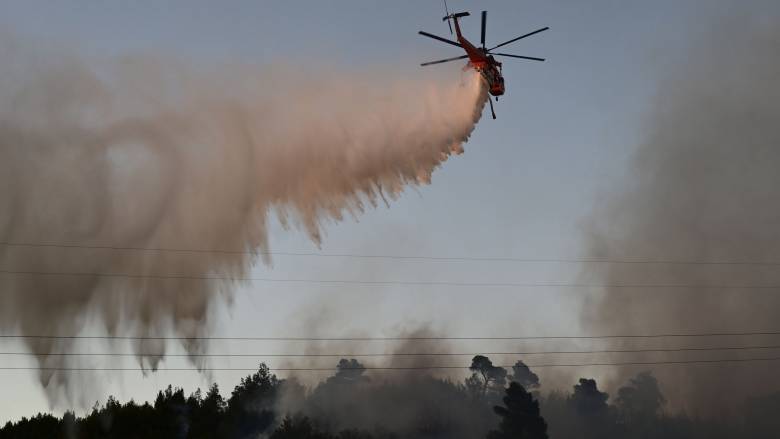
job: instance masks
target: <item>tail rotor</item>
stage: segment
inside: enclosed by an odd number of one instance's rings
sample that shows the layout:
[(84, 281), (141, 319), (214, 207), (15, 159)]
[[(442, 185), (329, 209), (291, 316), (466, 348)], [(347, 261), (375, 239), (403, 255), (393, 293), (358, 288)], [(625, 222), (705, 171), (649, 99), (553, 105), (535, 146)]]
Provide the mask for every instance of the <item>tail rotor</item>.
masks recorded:
[(446, 20), (451, 34), (452, 36), (453, 32), (452, 27), (449, 18), (450, 14), (449, 13), (447, 5), (446, 0), (443, 0), (445, 8), (445, 17), (448, 19)]

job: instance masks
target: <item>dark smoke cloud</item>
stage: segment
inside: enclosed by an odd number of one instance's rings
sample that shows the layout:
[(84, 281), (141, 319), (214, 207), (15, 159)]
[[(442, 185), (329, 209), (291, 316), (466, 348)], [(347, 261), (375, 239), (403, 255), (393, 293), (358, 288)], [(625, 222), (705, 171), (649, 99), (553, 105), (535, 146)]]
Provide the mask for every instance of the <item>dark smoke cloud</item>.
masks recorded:
[[(72, 56), (41, 53), (6, 37), (0, 49), (0, 241), (147, 248), (222, 249), (249, 253), (182, 253), (0, 246), (1, 270), (86, 273), (80, 276), (0, 274), (0, 331), (7, 333), (68, 335), (100, 325), (110, 334), (199, 336), (209, 331), (209, 313), (215, 303), (231, 300), (233, 282), (178, 279), (108, 278), (88, 273), (238, 277), (247, 275), (259, 252), (268, 251), (266, 226), (269, 215), (276, 214), (284, 224), (303, 228), (315, 243), (319, 243), (322, 222), (337, 220), (398, 196), (405, 187), (429, 183), (433, 170), (454, 153), (460, 153), (479, 116), (487, 94), (473, 73), (441, 79), (395, 79), (369, 72), (304, 73), (282, 68), (263, 70), (235, 66), (207, 74), (161, 58), (138, 58), (94, 65)], [(37, 340), (27, 343), (42, 367), (72, 366), (75, 360), (49, 355), (74, 350), (71, 342), (60, 340)], [(139, 363), (153, 370), (164, 356), (166, 345), (158, 340), (136, 343)], [(69, 375), (43, 371), (40, 377), (51, 398), (72, 389)], [(206, 346), (190, 343), (184, 347), (193, 354)]]
[[(780, 262), (780, 95), (780, 33), (775, 21), (744, 18), (725, 21), (697, 40), (672, 72), (661, 83), (645, 133), (623, 192), (614, 196), (608, 206), (596, 212), (591, 224), (590, 246), (593, 256), (614, 259), (696, 261)], [(729, 265), (619, 264), (592, 268), (585, 276), (607, 284), (651, 284), (706, 285), (714, 288), (675, 288), (653, 289), (607, 288), (600, 297), (587, 303), (583, 316), (588, 332), (613, 334), (770, 330), (779, 330), (780, 291), (740, 289), (740, 285), (780, 285), (780, 269), (774, 265)], [(765, 393), (779, 387), (776, 362), (657, 368), (656, 372), (672, 407), (687, 406), (691, 412), (713, 412), (740, 402), (745, 395)], [(670, 340), (655, 346), (762, 344), (773, 340), (753, 338)], [(648, 355), (645, 359), (730, 358), (777, 355), (771, 351), (750, 351), (734, 353)], [(616, 383), (624, 382), (631, 370), (614, 377)]]

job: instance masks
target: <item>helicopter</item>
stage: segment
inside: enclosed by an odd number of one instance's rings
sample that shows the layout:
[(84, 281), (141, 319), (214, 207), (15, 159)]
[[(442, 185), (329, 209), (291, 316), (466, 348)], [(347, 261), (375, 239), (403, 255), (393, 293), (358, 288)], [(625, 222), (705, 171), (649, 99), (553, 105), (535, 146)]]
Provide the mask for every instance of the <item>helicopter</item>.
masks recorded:
[[(543, 58), (491, 52), (494, 50), (530, 36), (546, 31), (550, 27), (545, 27), (512, 39), (488, 49), (485, 44), (487, 11), (481, 11), (481, 47), (476, 47), (463, 36), (459, 24), (459, 19), (470, 15), (469, 11), (450, 14), (445, 2), (445, 16), (442, 20), (447, 22), (452, 35), (452, 22), (454, 24), (457, 42), (452, 40), (419, 30), (419, 34), (457, 47), (463, 48), (467, 55), (422, 63), (421, 66), (426, 66), (444, 63), (468, 58), (469, 62), (464, 68), (473, 68), (478, 72), (487, 84), (489, 93), (498, 100), (498, 96), (505, 94), (505, 85), (502, 73), (502, 63), (496, 60), (495, 56), (515, 58), (543, 62)], [(493, 120), (496, 116), (492, 101), (488, 99)]]

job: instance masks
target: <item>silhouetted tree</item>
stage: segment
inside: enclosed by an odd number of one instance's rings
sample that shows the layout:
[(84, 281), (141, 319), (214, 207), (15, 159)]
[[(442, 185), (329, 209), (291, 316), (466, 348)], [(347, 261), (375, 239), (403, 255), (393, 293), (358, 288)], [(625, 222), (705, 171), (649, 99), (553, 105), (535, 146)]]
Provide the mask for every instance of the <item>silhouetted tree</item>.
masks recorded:
[(607, 402), (608, 398), (608, 394), (598, 390), (596, 381), (593, 379), (580, 378), (579, 383), (574, 386), (574, 391), (569, 400), (579, 414), (590, 417), (606, 415), (608, 408)]
[(745, 409), (744, 423), (740, 437), (755, 439), (767, 439), (780, 437), (780, 392), (776, 392), (771, 394), (762, 396), (749, 398), (745, 404), (744, 411)]
[(278, 428), (271, 434), (270, 439), (335, 439), (335, 437), (327, 433), (317, 430), (312, 424), (310, 418), (303, 416), (299, 416), (294, 418), (286, 417)]
[[(159, 392), (154, 404), (154, 408), (157, 420), (156, 424), (162, 437), (179, 438), (186, 438), (189, 431), (189, 418), (190, 414), (188, 406), (185, 399), (183, 388), (174, 388), (170, 385), (163, 391)], [(117, 401), (112, 410), (116, 411), (121, 407)]]
[[(198, 389), (185, 398), (184, 390), (170, 386), (157, 393), (154, 403), (138, 404), (131, 400), (123, 404), (111, 396), (102, 405), (97, 403), (84, 418), (67, 411), (61, 419), (45, 413), (7, 423), (0, 430), (0, 439), (178, 439), (287, 437), (325, 439), (472, 439), (489, 435), (490, 439), (545, 437), (544, 422), (550, 435), (559, 438), (591, 439), (730, 439), (735, 437), (757, 439), (777, 438), (780, 430), (780, 393), (748, 399), (739, 416), (712, 419), (690, 418), (682, 414), (662, 414), (664, 400), (657, 382), (649, 373), (639, 374), (618, 390), (614, 406), (608, 405), (608, 395), (599, 390), (594, 380), (581, 379), (570, 394), (554, 391), (542, 399), (516, 382), (521, 379), (533, 384), (538, 380), (520, 361), (512, 369), (513, 384), (497, 393), (507, 376), (484, 356), (472, 362), (473, 374), (464, 385), (428, 376), (410, 375), (388, 381), (369, 381), (360, 362), (345, 359), (339, 362), (335, 374), (308, 393), (297, 381), (278, 380), (263, 364), (255, 374), (244, 377), (226, 402), (214, 384), (205, 393)], [(280, 406), (290, 413), (302, 413), (310, 418), (290, 418), (279, 425)], [(503, 405), (491, 410), (493, 397), (503, 397)], [(467, 385), (474, 382), (476, 398), (471, 397)], [(485, 381), (489, 397), (484, 399)]]
[(590, 379), (580, 378), (579, 384), (575, 385), (573, 394), (569, 397), (569, 404), (574, 410), (578, 417), (578, 423), (584, 437), (590, 437), (599, 438), (607, 436), (610, 429), (608, 416), (609, 412), (609, 407), (607, 403), (608, 397), (607, 393), (599, 391), (595, 379)]
[(388, 433), (377, 435), (375, 435), (365, 431), (355, 430), (344, 430), (339, 433), (335, 438), (339, 439), (398, 439), (399, 438), (395, 435)]
[(469, 369), (473, 372), (470, 382), (467, 380), (467, 386), (474, 386), (477, 382), (481, 383), (481, 394), (486, 395), (489, 389), (502, 389), (506, 383), (507, 371), (503, 368), (494, 366), (491, 360), (487, 356), (478, 355), (473, 357), (471, 365)]
[(356, 359), (349, 359), (342, 358), (337, 365), (337, 371), (333, 379), (348, 382), (356, 382), (366, 379), (363, 375), (365, 371), (365, 367)]
[(39, 414), (29, 419), (25, 417), (15, 423), (8, 422), (0, 431), (0, 438), (5, 439), (26, 439), (49, 438), (57, 439), (65, 437), (63, 433), (62, 424), (59, 419), (49, 414)]
[(207, 392), (205, 397), (201, 397), (200, 389), (193, 394), (187, 402), (192, 408), (191, 432), (189, 436), (193, 439), (204, 439), (218, 437), (221, 430), (223, 413), (226, 407), (226, 402), (219, 392), (218, 384), (214, 383)]
[(504, 406), (494, 406), (495, 413), (501, 417), (499, 429), (491, 431), (488, 435), (488, 439), (547, 439), (547, 424), (540, 414), (539, 405), (531, 393), (527, 392), (518, 382), (512, 382), (506, 390), (506, 394), (503, 398)]
[(476, 373), (472, 373), (472, 375), (464, 379), (464, 386), (466, 391), (472, 398), (477, 399), (481, 399), (483, 396), (483, 388), (484, 390), (483, 380), (480, 375)]
[(275, 420), (274, 404), (278, 396), (279, 382), (276, 376), (272, 374), (267, 366), (261, 363), (256, 373), (241, 379), (240, 383), (234, 389), (227, 403), (224, 436), (240, 439), (256, 437), (270, 428)]
[(532, 372), (528, 366), (522, 361), (518, 360), (512, 368), (512, 374), (510, 377), (510, 381), (516, 382), (529, 391), (540, 387), (540, 383), (538, 375)]
[(62, 433), (64, 437), (70, 439), (78, 437), (77, 433), (78, 431), (78, 422), (74, 412), (70, 411), (66, 411), (63, 415), (62, 422)]
[(642, 372), (635, 377), (629, 380), (629, 383), (618, 390), (618, 395), (615, 401), (620, 424), (630, 426), (634, 430), (643, 430), (656, 420), (662, 408), (666, 401), (661, 392), (656, 379), (650, 372)]

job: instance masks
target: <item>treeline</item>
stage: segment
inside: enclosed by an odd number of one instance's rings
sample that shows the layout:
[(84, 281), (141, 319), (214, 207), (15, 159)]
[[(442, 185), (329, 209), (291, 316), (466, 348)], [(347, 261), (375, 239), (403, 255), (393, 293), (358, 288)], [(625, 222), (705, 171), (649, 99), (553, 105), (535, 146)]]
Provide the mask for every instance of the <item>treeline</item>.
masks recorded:
[(294, 379), (279, 379), (262, 363), (257, 372), (243, 378), (226, 398), (215, 383), (205, 393), (199, 389), (187, 396), (183, 389), (170, 386), (158, 393), (153, 403), (120, 402), (111, 397), (82, 418), (69, 411), (61, 419), (46, 413), (8, 423), (0, 431), (0, 439), (44, 438), (89, 439), (181, 438), (360, 439), (462, 439), (627, 438), (773, 438), (780, 437), (780, 393), (747, 401), (738, 415), (714, 420), (695, 419), (681, 414), (670, 415), (664, 412), (665, 399), (651, 373), (640, 373), (619, 389), (613, 398), (598, 388), (596, 381), (584, 378), (574, 385), (570, 393), (556, 392), (541, 395), (539, 378), (520, 360), (509, 370), (494, 366), (488, 357), (475, 356), (470, 367), (472, 374), (461, 383), (412, 372), (379, 378), (368, 376), (359, 361), (342, 359), (332, 375), (312, 389), (306, 389)]

